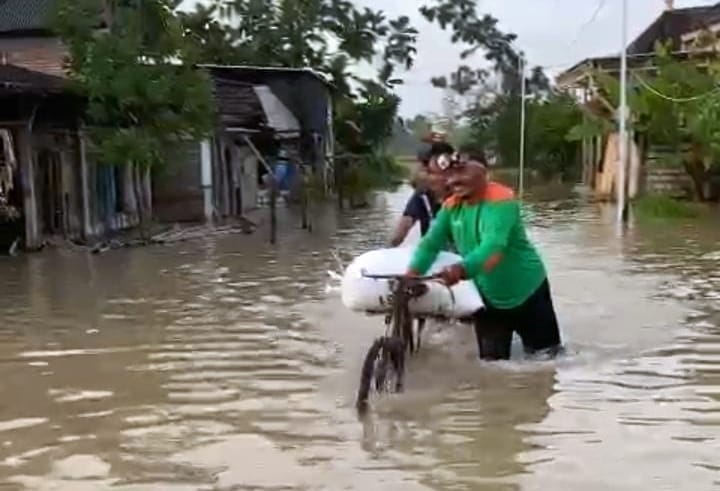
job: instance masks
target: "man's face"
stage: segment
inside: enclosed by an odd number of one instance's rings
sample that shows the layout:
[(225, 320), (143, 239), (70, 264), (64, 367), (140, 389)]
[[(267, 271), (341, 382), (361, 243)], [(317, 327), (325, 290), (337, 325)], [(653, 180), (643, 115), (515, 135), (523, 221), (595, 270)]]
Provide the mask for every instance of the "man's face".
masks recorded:
[(425, 179), (428, 188), (436, 197), (441, 198), (447, 195), (449, 191), (448, 189), (447, 180), (442, 174), (443, 173), (433, 172), (428, 166), (428, 170), (425, 173), (426, 178)]
[(443, 197), (450, 193), (448, 185), (448, 174), (439, 168), (434, 158), (433, 158), (424, 169), (423, 176), (424, 174), (424, 181), (429, 189), (438, 196)]
[(432, 160), (429, 169), (429, 173), (433, 175), (442, 182), (442, 185), (448, 189), (452, 194), (463, 197), (469, 197), (475, 195), (485, 187), (487, 179), (487, 174), (485, 166), (478, 162), (472, 161), (467, 161), (456, 164), (447, 169), (443, 170), (438, 166), (436, 158)]
[(435, 172), (429, 162), (428, 163), (420, 162), (415, 175), (416, 177), (416, 181), (421, 187), (430, 191), (438, 198), (442, 198), (448, 194), (446, 179), (441, 173)]

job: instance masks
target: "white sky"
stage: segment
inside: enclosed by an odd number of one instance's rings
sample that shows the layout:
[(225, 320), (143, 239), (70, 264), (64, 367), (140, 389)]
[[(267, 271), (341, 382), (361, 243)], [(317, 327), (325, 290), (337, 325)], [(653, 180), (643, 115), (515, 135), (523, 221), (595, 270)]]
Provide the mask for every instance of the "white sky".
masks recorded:
[[(586, 57), (611, 55), (619, 52), (621, 44), (621, 0), (478, 0), (480, 13), (487, 12), (498, 18), (501, 30), (519, 35), (515, 45), (525, 53), (531, 65), (553, 66), (546, 71), (553, 75)], [(403, 75), (407, 84), (397, 90), (402, 98), (401, 114), (407, 117), (420, 113), (436, 112), (441, 110), (442, 92), (429, 84), (430, 77), (448, 73), (461, 63), (459, 56), (460, 49), (450, 43), (448, 34), (429, 24), (418, 13), (418, 7), (429, 2), (425, 0), (353, 0), (358, 4), (384, 10), (391, 16), (408, 15), (420, 32), (416, 65), (411, 71)], [(665, 0), (629, 0), (629, 42), (642, 32), (665, 8)], [(675, 8), (713, 4), (718, 0), (675, 0)], [(467, 60), (463, 63), (483, 65), (484, 60), (482, 54), (477, 54), (474, 59)], [(594, 21), (590, 22), (599, 5), (604, 5)]]

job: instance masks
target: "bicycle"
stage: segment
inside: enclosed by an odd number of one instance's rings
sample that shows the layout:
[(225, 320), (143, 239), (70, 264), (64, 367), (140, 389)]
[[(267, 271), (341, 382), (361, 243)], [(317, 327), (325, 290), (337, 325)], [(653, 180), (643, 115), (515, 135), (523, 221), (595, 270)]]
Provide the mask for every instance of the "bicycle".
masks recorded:
[(385, 319), (386, 331), (385, 335), (376, 339), (368, 350), (363, 363), (356, 405), (361, 412), (367, 408), (370, 391), (374, 388), (376, 392), (402, 392), (404, 386), (405, 364), (406, 353), (413, 354), (419, 350), (422, 327), (420, 325), (416, 341), (413, 331), (413, 318), (409, 309), (409, 302), (424, 295), (428, 290), (427, 282), (437, 279), (437, 276), (412, 277), (401, 275), (368, 275), (363, 272), (363, 277), (380, 280), (388, 280), (390, 284), (390, 310)]

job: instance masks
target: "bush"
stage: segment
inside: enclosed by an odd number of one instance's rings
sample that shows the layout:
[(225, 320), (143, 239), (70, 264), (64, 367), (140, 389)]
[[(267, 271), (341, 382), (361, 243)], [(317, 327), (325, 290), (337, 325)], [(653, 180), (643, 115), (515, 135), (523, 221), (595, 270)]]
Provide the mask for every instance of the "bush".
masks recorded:
[(686, 219), (699, 218), (707, 213), (707, 208), (700, 204), (692, 202), (678, 200), (668, 196), (657, 195), (653, 196), (645, 196), (634, 201), (635, 209), (637, 217), (642, 220)]
[(387, 155), (375, 154), (370, 154), (359, 161), (347, 166), (344, 171), (342, 184), (344, 193), (354, 205), (358, 206), (367, 204), (367, 197), (370, 192), (377, 189), (390, 189), (402, 183), (409, 173), (408, 168), (399, 163), (393, 158)]
[(344, 185), (349, 193), (354, 194), (364, 193), (376, 189), (387, 189), (399, 184), (408, 176), (408, 169), (393, 158), (387, 155), (370, 154), (363, 159), (350, 166), (346, 173)]

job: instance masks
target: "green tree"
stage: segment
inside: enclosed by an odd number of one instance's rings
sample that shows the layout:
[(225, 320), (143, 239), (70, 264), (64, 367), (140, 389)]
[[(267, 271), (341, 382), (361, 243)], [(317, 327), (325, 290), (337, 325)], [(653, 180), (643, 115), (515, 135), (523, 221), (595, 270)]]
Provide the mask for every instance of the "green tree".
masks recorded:
[(579, 143), (566, 138), (568, 134), (583, 118), (582, 112), (577, 103), (572, 97), (566, 94), (553, 92), (547, 98), (530, 101), (527, 125), (527, 155), (528, 167), (535, 170), (543, 177), (547, 178), (558, 177), (567, 183), (580, 177), (581, 168)]
[(422, 115), (417, 115), (410, 121), (406, 122), (406, 126), (417, 140), (420, 141), (428, 135), (432, 128), (432, 124), (428, 117), (421, 114)]
[[(180, 22), (174, 11), (178, 2), (170, 0), (108, 0), (106, 10), (101, 9), (101, 3), (96, 0), (59, 0), (56, 29), (69, 51), (68, 72), (79, 92), (87, 99), (86, 121), (92, 150), (100, 163), (111, 165), (128, 165), (144, 173), (166, 163), (167, 149), (181, 139), (202, 137), (210, 130), (213, 112), (209, 85), (204, 76), (193, 68), (194, 54), (187, 42)], [(141, 222), (149, 218), (150, 202), (140, 189), (136, 189)], [(101, 15), (106, 18), (107, 28), (99, 30)]]
[[(421, 13), (430, 23), (436, 23), (444, 30), (450, 30), (452, 43), (464, 46), (461, 56), (461, 60), (466, 60), (479, 52), (483, 52), (485, 60), (489, 62), (491, 70), (484, 68), (473, 68), (464, 63), (456, 71), (448, 76), (439, 76), (432, 80), (439, 87), (448, 87), (462, 95), (486, 81), (491, 74), (499, 75), (503, 92), (508, 93), (518, 93), (520, 88), (519, 64), (522, 54), (516, 51), (512, 44), (518, 36), (512, 33), (504, 33), (498, 26), (498, 20), (489, 14), (478, 15), (478, 0), (431, 0), (431, 3), (420, 8)], [(550, 83), (538, 66), (531, 70), (530, 86), (547, 90)]]
[[(389, 168), (384, 154), (396, 120), (399, 99), (392, 89), (403, 81), (397, 77), (398, 70), (411, 68), (416, 51), (417, 31), (411, 25), (408, 17), (388, 18), (382, 11), (358, 7), (346, 0), (215, 0), (209, 8), (200, 8), (184, 17), (185, 27), (204, 60), (216, 63), (230, 63), (311, 68), (325, 75), (333, 84), (334, 127), (337, 154), (367, 155), (367, 167), (382, 161), (381, 169)], [(357, 62), (379, 63), (376, 77), (362, 79), (353, 74), (352, 67)]]
[[(543, 97), (529, 98), (526, 103), (526, 167), (535, 171), (543, 178), (548, 179), (557, 177), (567, 181), (577, 178), (579, 170), (578, 142), (567, 138), (568, 133), (582, 122), (582, 112), (574, 99), (563, 93), (551, 92)], [(469, 113), (471, 129), (466, 144), (473, 143), (484, 148), (496, 156), (501, 165), (516, 166), (519, 160), (520, 122), (520, 99), (514, 95), (502, 94), (492, 99), (486, 104), (478, 104)]]
[[(515, 165), (519, 160), (520, 91), (523, 81), (519, 69), (522, 54), (514, 49), (515, 34), (503, 32), (498, 26), (498, 20), (488, 14), (479, 14), (477, 0), (432, 0), (430, 4), (419, 9), (426, 19), (451, 32), (451, 42), (463, 46), (460, 66), (450, 74), (433, 78), (432, 84), (449, 92), (446, 97), (456, 94), (467, 107), (455, 117), (451, 126), (460, 128), (456, 132), (463, 145), (481, 146), (497, 157), (502, 164)], [(552, 92), (549, 79), (540, 67), (533, 67), (524, 80), (528, 97), (527, 108), (527, 164), (545, 176), (558, 175), (569, 179), (577, 160), (573, 154), (577, 144), (564, 139), (566, 133), (577, 121), (579, 112), (570, 99)], [(486, 63), (484, 67), (473, 67), (467, 62), (470, 56), (483, 52)], [(545, 121), (545, 118), (560, 118), (556, 121)], [(562, 132), (556, 136), (550, 129)]]
[(378, 81), (391, 85), (399, 80), (393, 78), (397, 66), (411, 68), (416, 50), (417, 30), (412, 27), (407, 15), (389, 20), (381, 10), (359, 9), (347, 0), (214, 0), (209, 6), (198, 6), (195, 12), (183, 14), (186, 29), (201, 51), (204, 59), (225, 63), (237, 63), (290, 67), (308, 67), (328, 74), (341, 57), (347, 62), (367, 61), (374, 62), (379, 58), (382, 63), (378, 75)]
[(234, 36), (220, 20), (219, 5), (215, 4), (206, 5), (199, 2), (193, 12), (182, 11), (178, 12), (178, 17), (182, 25), (187, 41), (191, 43), (202, 62), (208, 64), (222, 64), (235, 65), (243, 62), (242, 52), (234, 47)]

